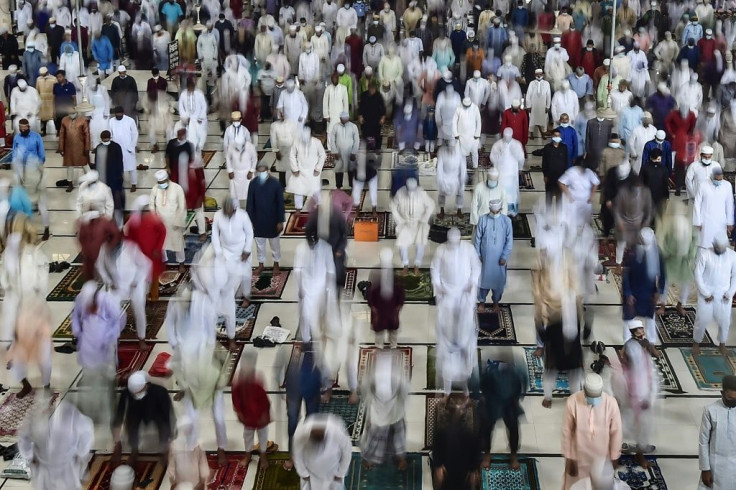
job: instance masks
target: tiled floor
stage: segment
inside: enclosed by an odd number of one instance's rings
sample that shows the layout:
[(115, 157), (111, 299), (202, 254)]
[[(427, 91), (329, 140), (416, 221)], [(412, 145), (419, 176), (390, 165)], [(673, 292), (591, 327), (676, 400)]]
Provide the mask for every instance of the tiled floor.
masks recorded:
[[(667, 352), (684, 394), (664, 394), (658, 403), (654, 443), (657, 447), (660, 466), (670, 489), (694, 488), (699, 474), (697, 465), (698, 433), (702, 408), (719, 397), (717, 391), (699, 391), (679, 351), (668, 347)], [(427, 347), (435, 342), (435, 307), (417, 303), (405, 305), (401, 317), (400, 344), (412, 346), (413, 351), (412, 388), (407, 413), (409, 451), (422, 451), (424, 442)], [(551, 409), (542, 408), (540, 395), (531, 394), (522, 402), (526, 412), (522, 425), (522, 453), (535, 456), (542, 489), (560, 488), (564, 462), (560, 456), (560, 434), (564, 401), (556, 398)], [(525, 363), (523, 347), (532, 347), (535, 342), (529, 268), (536, 256), (528, 240), (516, 240), (509, 264), (508, 283), (503, 302), (510, 304), (519, 345), (482, 347), (482, 359), (513, 356), (516, 362)], [(74, 236), (76, 194), (52, 187), (54, 182), (66, 177), (54, 137), (47, 137), (46, 179), (52, 219), (52, 238), (42, 246), (52, 260), (70, 260), (78, 254), (78, 248)], [(291, 344), (260, 351), (259, 366), (266, 378), (272, 404), (271, 438), (285, 449), (287, 445), (285, 402), (279, 381), (274, 374), (280, 361), (291, 350)], [(621, 323), (618, 291), (612, 281), (604, 278), (597, 282), (599, 292), (592, 307), (596, 315), (593, 340), (602, 340), (607, 346), (621, 345)], [(259, 335), (272, 317), (278, 314), (283, 325), (294, 332), (297, 322), (297, 293), (294, 280), (290, 278), (280, 300), (262, 302), (253, 336)], [(205, 171), (209, 195), (221, 201), (228, 189), (227, 174), (218, 168), (223, 160), (218, 123), (211, 120), (206, 150), (218, 151)], [(378, 243), (356, 243), (351, 240), (348, 249), (348, 266), (358, 268), (358, 281), (367, 279), (369, 269), (378, 267), (378, 249), (393, 246), (392, 240), (382, 240)], [(52, 386), (66, 397), (75, 392), (79, 374), (74, 355), (54, 354)], [(145, 117), (142, 122), (139, 161), (151, 166), (150, 170), (139, 173), (139, 195), (154, 183), (153, 173), (163, 166), (163, 154), (150, 155)], [(370, 345), (372, 337), (368, 322), (368, 309), (357, 292), (351, 307), (361, 345)], [(242, 429), (233, 411), (231, 402), (226, 398), (226, 414), (228, 434), (228, 450), (242, 450)], [(379, 210), (387, 210), (389, 199), (391, 153), (385, 152), (379, 178)], [(542, 175), (537, 171), (532, 173), (535, 190), (522, 192), (520, 212), (529, 213), (543, 192)], [(202, 444), (208, 451), (216, 448), (212, 421), (207, 413), (202, 413)], [(282, 241), (283, 258), (281, 266), (292, 267), (294, 251), (300, 237), (284, 237)], [(56, 323), (60, 323), (72, 309), (72, 302), (51, 302), (50, 306)], [(158, 353), (167, 350), (165, 329), (160, 329), (145, 369), (149, 368)], [(112, 450), (109, 432), (105, 427), (98, 429), (94, 449), (103, 452)], [(507, 439), (505, 432), (500, 426), (494, 436), (493, 451), (506, 452)], [(0, 489), (29, 488), (29, 483), (7, 480), (0, 483)], [(421, 184), (435, 197), (437, 187), (433, 177), (421, 177)], [(256, 473), (254, 461), (247, 474), (243, 488), (252, 488)], [(10, 378), (9, 372), (3, 371), (0, 379), (11, 386), (11, 392), (20, 389)], [(266, 141), (268, 125), (261, 125), (259, 150)], [(32, 367), (30, 381), (37, 387), (41, 381), (38, 372)], [(424, 488), (431, 488), (429, 469), (424, 465)], [(436, 246), (432, 243), (427, 252), (424, 265), (428, 266)], [(51, 275), (51, 289), (63, 277), (62, 273)], [(529, 155), (527, 166), (540, 164), (540, 158)], [(736, 332), (731, 332), (728, 345), (736, 345)], [(538, 147), (541, 140), (531, 141), (530, 151)], [(173, 390), (173, 380), (167, 380), (162, 383)], [(586, 366), (593, 355), (586, 348)], [(334, 177), (327, 171), (325, 175), (334, 185)], [(135, 196), (129, 194), (127, 202), (130, 207)], [(534, 217), (529, 215), (530, 225), (534, 230)], [(370, 210), (370, 202), (365, 202), (364, 210)], [(466, 203), (470, 202), (470, 190), (466, 194)], [(613, 358), (614, 354), (609, 346), (607, 354)], [(166, 480), (160, 488), (170, 488)]]

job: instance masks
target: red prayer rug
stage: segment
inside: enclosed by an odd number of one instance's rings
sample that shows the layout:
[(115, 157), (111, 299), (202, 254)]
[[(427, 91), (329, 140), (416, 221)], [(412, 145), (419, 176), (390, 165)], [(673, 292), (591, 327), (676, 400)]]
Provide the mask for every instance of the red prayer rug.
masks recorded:
[(145, 349), (140, 350), (137, 340), (133, 342), (119, 342), (117, 351), (118, 361), (117, 372), (118, 386), (126, 386), (128, 377), (134, 372), (142, 369), (151, 353), (153, 348), (153, 344), (147, 343)]
[[(207, 484), (207, 490), (232, 489), (239, 489), (243, 486), (248, 467), (240, 465), (240, 461), (244, 458), (245, 452), (226, 452), (227, 463), (223, 466), (219, 466), (217, 460), (217, 453), (207, 453), (207, 461), (210, 468), (210, 478)], [(257, 462), (257, 457), (253, 458)]]
[[(161, 464), (158, 456), (149, 456), (139, 455), (135, 468), (136, 476), (136, 481), (133, 487), (137, 489), (152, 490), (157, 490), (162, 483), (166, 473), (166, 467)], [(109, 490), (111, 476), (116, 467), (111, 464), (110, 460), (113, 455), (107, 454), (95, 454), (91, 461), (89, 474), (90, 478), (85, 490)], [(128, 455), (124, 455), (122, 460), (124, 465)]]
[(61, 394), (55, 391), (48, 394), (43, 390), (35, 390), (20, 400), (16, 397), (17, 393), (9, 393), (5, 398), (0, 406), (0, 438), (4, 439), (17, 436), (18, 429), (20, 428), (29, 412), (33, 407), (36, 402), (48, 401), (50, 407), (54, 405)]
[[(360, 352), (358, 366), (358, 377), (359, 383), (369, 368), (371, 368), (375, 360), (376, 352), (385, 350), (373, 346), (370, 347), (364, 347), (360, 348)], [(401, 346), (391, 350), (401, 352), (403, 360), (402, 365), (404, 366), (406, 378), (411, 380), (412, 362), (412, 348), (407, 346)]]

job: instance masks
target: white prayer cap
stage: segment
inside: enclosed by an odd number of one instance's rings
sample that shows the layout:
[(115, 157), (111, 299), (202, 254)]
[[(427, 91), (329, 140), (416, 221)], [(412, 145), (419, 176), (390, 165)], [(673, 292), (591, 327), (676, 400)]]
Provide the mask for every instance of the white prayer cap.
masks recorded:
[(701, 150), (701, 154), (708, 154), (712, 155), (713, 153), (713, 148), (710, 146), (703, 146)]
[(721, 175), (723, 175), (723, 170), (720, 164), (718, 163), (713, 163), (711, 166), (711, 176), (714, 177)]
[(39, 74), (42, 75), (42, 76), (47, 74), (48, 72), (48, 68), (44, 66), (44, 67), (39, 68)]
[(376, 37), (374, 36), (370, 36), (369, 39), (369, 43), (375, 43), (376, 41)]
[[(81, 221), (87, 223), (92, 220), (95, 219), (99, 218), (101, 215), (99, 211), (97, 210), (91, 210), (86, 212), (81, 215)], [(95, 285), (96, 287), (96, 282)]]
[(628, 328), (629, 330), (633, 330), (639, 328), (644, 328), (644, 326), (643, 322), (639, 319), (633, 319), (628, 322)]
[(664, 140), (666, 136), (666, 134), (664, 130), (658, 130), (655, 134), (655, 138), (659, 140)]
[(156, 172), (155, 173), (155, 177), (157, 182), (162, 182), (168, 179), (169, 178), (167, 170), (161, 169)]
[(640, 48), (640, 43), (638, 41), (634, 41), (633, 46), (635, 48)]
[(472, 102), (470, 98), (471, 97), (465, 97), (462, 101), (462, 103), (465, 107), (469, 107), (470, 106)]
[(615, 52), (617, 54), (622, 52), (626, 49), (623, 46), (619, 45), (617, 47), (616, 45)]
[(452, 80), (452, 73), (448, 70), (446, 70), (443, 75), (443, 79), (447, 82), (451, 82)]
[(9, 66), (9, 73), (14, 74), (16, 73), (18, 69), (17, 65), (13, 64)]
[(296, 32), (297, 28), (298, 27), (294, 24), (289, 26), (289, 31), (292, 32)]
[(559, 43), (561, 42), (561, 38), (559, 37), (554, 37), (553, 40), (554, 43)]
[(112, 490), (120, 490), (132, 487), (135, 483), (135, 471), (129, 465), (121, 465), (114, 470), (111, 474), (109, 488)]
[(72, 33), (71, 29), (67, 28), (64, 30), (65, 35), (66, 34), (72, 35), (70, 34)]
[(469, 38), (473, 38), (475, 36), (475, 32), (471, 29), (470, 28), (467, 32), (467, 37)]
[(537, 68), (536, 70), (535, 68), (535, 74), (539, 74), (544, 72), (543, 71), (541, 68)]
[(144, 194), (135, 199), (134, 203), (133, 204), (133, 210), (136, 211), (140, 211), (145, 207), (149, 206), (150, 202), (150, 196), (146, 194)]
[(513, 59), (511, 55), (505, 55), (504, 57), (504, 61), (512, 61), (512, 59)]
[(358, 29), (357, 25), (351, 25), (350, 28), (350, 30), (356, 30)]
[(707, 28), (705, 32), (706, 34), (707, 35), (712, 35), (713, 33), (712, 29), (708, 28), (708, 30)]
[(21, 79), (19, 81), (18, 79), (17, 86), (22, 89), (28, 88), (27, 87), (28, 85), (26, 81), (27, 80)]
[(513, 99), (511, 103), (511, 106), (514, 107), (519, 107), (520, 105), (520, 100), (518, 99)]
[(126, 67), (124, 65), (120, 65), (117, 70), (119, 72), (126, 72)]
[(367, 66), (364, 71), (364, 73), (368, 75), (372, 75), (373, 73), (373, 71), (372, 67), (368, 66)]
[(713, 105), (709, 105), (707, 109), (707, 112), (711, 114), (715, 114), (717, 111), (716, 107)]
[(626, 36), (630, 36), (632, 35), (632, 31), (628, 28), (624, 30), (624, 35)]
[(33, 24), (34, 21), (32, 19), (28, 19), (26, 23), (27, 23), (28, 26), (34, 25)]
[(479, 70), (474, 70), (473, 73), (473, 77), (476, 78), (480, 78), (481, 76), (481, 71)]
[(56, 23), (56, 19), (54, 17), (50, 17), (48, 21), (50, 21), (48, 22), (54, 24)]
[(605, 66), (609, 66), (610, 64), (610, 60), (611, 59), (607, 58), (603, 60), (603, 65)]
[(448, 232), (447, 235), (447, 241), (450, 243), (456, 243), (460, 242), (461, 238), (461, 234), (460, 230), (456, 227), (453, 226)]
[(403, 111), (405, 115), (407, 115), (412, 114), (413, 110), (413, 108), (412, 104), (406, 104), (404, 107)]
[(323, 31), (323, 27), (319, 25), (315, 27), (315, 32), (319, 33)]
[(487, 176), (489, 180), (494, 181), (498, 181), (500, 174), (499, 170), (495, 167), (491, 167), (487, 172)]
[(267, 22), (267, 26), (270, 27), (274, 27), (275, 25), (275, 21), (273, 17), (268, 17)]
[(136, 371), (129, 376), (127, 383), (128, 390), (133, 394), (140, 392), (144, 388), (148, 381), (148, 375), (143, 371)]
[(33, 41), (29, 41), (26, 45), (26, 47), (30, 48), (31, 47), (35, 47), (35, 42)]
[(336, 70), (338, 74), (343, 74), (345, 71), (345, 65), (343, 64), (338, 64)]
[(603, 381), (602, 377), (598, 374), (594, 373), (590, 373), (586, 375), (584, 383), (584, 389), (587, 396), (592, 397), (600, 397), (602, 393), (603, 389)]
[(645, 111), (642, 116), (643, 119), (647, 119), (652, 120), (653, 118), (652, 114), (648, 111)]
[(154, 26), (153, 30), (154, 32), (158, 32), (162, 30), (162, 26), (158, 24)]
[(344, 111), (340, 113), (339, 116), (340, 119), (349, 119), (349, 113), (345, 111)]
[(91, 170), (80, 177), (79, 181), (80, 183), (91, 182), (95, 182), (99, 180), (99, 173), (95, 170)]

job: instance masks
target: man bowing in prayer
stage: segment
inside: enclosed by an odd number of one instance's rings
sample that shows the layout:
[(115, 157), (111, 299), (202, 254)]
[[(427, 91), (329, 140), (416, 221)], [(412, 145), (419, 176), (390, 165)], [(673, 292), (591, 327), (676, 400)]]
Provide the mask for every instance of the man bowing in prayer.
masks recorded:
[(488, 293), (492, 291), (492, 312), (500, 312), (499, 303), (506, 284), (507, 261), (513, 248), (513, 226), (510, 218), (502, 213), (502, 200), (491, 200), (489, 204), (490, 213), (480, 217), (474, 236), (474, 246), (482, 265), (478, 293), (478, 312), (485, 312), (485, 303)]
[(292, 454), (293, 464), (302, 481), (302, 485), (312, 490), (336, 490), (344, 488), (343, 481), (348, 472), (352, 454), (352, 444), (341, 418), (331, 414), (314, 414), (303, 420), (294, 433)]
[(161, 218), (166, 228), (166, 235), (164, 245), (164, 250), (174, 252), (176, 261), (179, 265), (180, 272), (185, 272), (184, 266), (185, 258), (185, 246), (184, 233), (186, 228), (187, 208), (184, 192), (180, 185), (170, 180), (167, 170), (160, 169), (155, 174), (157, 182), (151, 192), (151, 210)]
[(736, 449), (736, 441), (731, 433), (734, 429), (732, 423), (736, 406), (736, 375), (725, 375), (722, 381), (721, 399), (706, 406), (703, 412), (700, 429), (699, 444), (699, 467), (701, 471), (701, 480), (697, 490), (726, 490), (732, 487), (736, 474), (736, 460), (732, 457)]

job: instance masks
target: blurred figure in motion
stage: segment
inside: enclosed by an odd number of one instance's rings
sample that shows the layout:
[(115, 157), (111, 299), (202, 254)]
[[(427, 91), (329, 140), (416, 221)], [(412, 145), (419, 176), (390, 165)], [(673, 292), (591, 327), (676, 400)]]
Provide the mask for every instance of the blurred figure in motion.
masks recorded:
[(419, 185), (417, 179), (411, 177), (406, 180), (406, 185), (398, 190), (391, 203), (391, 211), (396, 227), (396, 245), (399, 249), (403, 268), (402, 274), (407, 274), (409, 263), (408, 249), (413, 243), (416, 247), (416, 256), (414, 262), (414, 274), (418, 275), (429, 234), (429, 221), (435, 208), (434, 200)]
[(478, 312), (485, 312), (485, 304), (488, 293), (492, 292), (492, 311), (496, 313), (500, 311), (499, 305), (506, 283), (507, 262), (513, 249), (513, 226), (510, 218), (502, 213), (502, 200), (491, 200), (489, 204), (489, 213), (484, 215), (480, 216), (474, 235), (474, 244), (475, 250), (481, 262), (480, 278), (477, 298), (478, 304)]
[(310, 342), (313, 336), (321, 336), (321, 324), (327, 309), (327, 302), (335, 299), (334, 291), (335, 287), (335, 263), (333, 259), (333, 253), (328, 242), (320, 239), (316, 234), (312, 236), (307, 236), (305, 241), (300, 242), (296, 249), (294, 263), (294, 273), (298, 285), (299, 305), (299, 338), (305, 342)]
[(631, 337), (629, 330), (629, 322), (638, 316), (645, 318), (647, 339), (653, 343), (657, 343), (658, 339), (654, 315), (661, 296), (664, 292), (664, 285), (666, 278), (663, 259), (659, 251), (654, 232), (651, 228), (643, 228), (639, 234), (640, 243), (624, 262), (624, 266), (622, 282), (624, 333), (624, 342)]
[(383, 349), (385, 338), (387, 332), (389, 344), (392, 349), (397, 347), (398, 330), (400, 325), (400, 313), (405, 301), (406, 292), (402, 281), (397, 278), (394, 272), (393, 263), (394, 254), (390, 248), (383, 248), (380, 252), (380, 270), (372, 272), (370, 285), (366, 293), (366, 299), (370, 308), (371, 327), (375, 334), (375, 346)]
[(680, 315), (685, 316), (686, 312), (683, 305), (687, 303), (692, 284), (696, 257), (698, 251), (696, 230), (692, 227), (687, 206), (679, 200), (673, 200), (668, 206), (668, 212), (664, 215), (660, 233), (659, 233), (661, 252), (665, 265), (665, 276), (666, 280), (664, 290), (666, 295), (673, 291), (673, 285), (677, 285), (679, 292), (676, 308)]
[(243, 436), (245, 448), (245, 455), (240, 464), (247, 468), (250, 462), (254, 449), (255, 433), (258, 432), (259, 454), (259, 467), (264, 469), (270, 466), (266, 457), (266, 451), (276, 451), (277, 445), (269, 447), (268, 434), (268, 426), (271, 422), (270, 413), (270, 403), (263, 380), (259, 377), (256, 370), (257, 352), (252, 349), (245, 349), (238, 371), (232, 383), (232, 399), (234, 410), (239, 420), (244, 426)]
[(82, 482), (86, 477), (94, 439), (94, 427), (91, 419), (84, 415), (70, 402), (63, 399), (51, 415), (48, 410), (36, 410), (25, 423), (19, 434), (18, 448), (22, 456), (30, 465), (33, 488), (40, 490), (82, 490)]
[(571, 486), (569, 490), (631, 490), (631, 487), (626, 483), (620, 480), (613, 467), (612, 462), (604, 458), (592, 463), (590, 476), (580, 480)]
[(431, 455), (431, 466), (433, 470), (434, 488), (438, 490), (475, 490), (479, 483), (479, 476), (478, 471), (482, 446), (480, 433), (475, 414), (474, 403), (471, 399), (459, 394), (453, 394), (438, 403), (435, 429)]
[[(334, 281), (340, 291), (344, 286), (346, 275), (345, 267), (346, 259), (346, 251), (348, 239), (348, 229), (345, 215), (338, 210), (336, 199), (331, 195), (320, 197), (316, 208), (311, 212), (305, 228), (305, 233), (308, 239), (322, 241), (331, 247), (335, 273)], [(352, 209), (352, 202), (345, 193), (341, 193), (348, 209)], [(328, 284), (329, 289), (336, 290), (332, 284)]]
[(335, 415), (329, 414), (314, 414), (306, 418), (299, 426), (294, 435), (292, 456), (295, 468), (302, 480), (302, 486), (314, 490), (336, 490), (344, 487), (343, 481), (348, 472), (352, 454), (352, 444), (342, 419)]
[(169, 455), (167, 471), (172, 489), (189, 488), (185, 485), (191, 485), (192, 490), (204, 489), (209, 481), (210, 471), (205, 452), (199, 444), (196, 435), (195, 425), (197, 421), (191, 419), (187, 416), (183, 416), (177, 422), (177, 436), (171, 445)]

